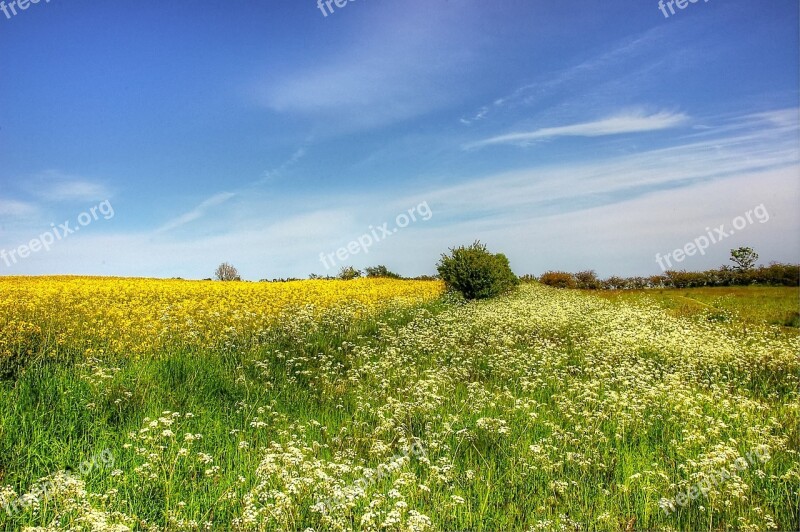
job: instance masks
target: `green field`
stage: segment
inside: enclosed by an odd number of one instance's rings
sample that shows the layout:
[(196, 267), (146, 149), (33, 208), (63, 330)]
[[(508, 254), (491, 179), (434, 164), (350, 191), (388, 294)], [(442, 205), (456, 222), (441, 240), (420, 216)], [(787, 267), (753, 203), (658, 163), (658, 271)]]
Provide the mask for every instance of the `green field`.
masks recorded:
[[(0, 382), (0, 500), (11, 512), (0, 511), (0, 529), (111, 530), (797, 530), (800, 525), (800, 339), (785, 321), (797, 304), (797, 290), (760, 288), (601, 294), (551, 289), (532, 283), (503, 298), (469, 304), (449, 296), (427, 304), (347, 321), (329, 315), (316, 322), (284, 322), (253, 350), (177, 350), (153, 359), (96, 356), (76, 364), (52, 362), (33, 365), (14, 379)], [(9, 506), (38, 484), (48, 486), (47, 495), (16, 510)]]
[(765, 324), (776, 325), (798, 330), (800, 326), (800, 289), (790, 287), (735, 286), (729, 287), (647, 290), (603, 291), (599, 294), (612, 299), (632, 300), (649, 299), (657, 302), (676, 316), (689, 316), (704, 315), (711, 319), (716, 319), (742, 324)]

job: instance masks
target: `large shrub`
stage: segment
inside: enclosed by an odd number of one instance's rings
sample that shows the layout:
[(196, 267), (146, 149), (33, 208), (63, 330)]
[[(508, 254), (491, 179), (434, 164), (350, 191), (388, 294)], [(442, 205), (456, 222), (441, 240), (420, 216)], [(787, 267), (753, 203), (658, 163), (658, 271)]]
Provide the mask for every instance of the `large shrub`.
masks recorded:
[(468, 299), (481, 299), (493, 297), (509, 290), (520, 282), (511, 269), (507, 257), (502, 254), (491, 254), (484, 245), (477, 240), (473, 245), (450, 248), (450, 254), (443, 254), (437, 266), (439, 274), (449, 288), (459, 291)]

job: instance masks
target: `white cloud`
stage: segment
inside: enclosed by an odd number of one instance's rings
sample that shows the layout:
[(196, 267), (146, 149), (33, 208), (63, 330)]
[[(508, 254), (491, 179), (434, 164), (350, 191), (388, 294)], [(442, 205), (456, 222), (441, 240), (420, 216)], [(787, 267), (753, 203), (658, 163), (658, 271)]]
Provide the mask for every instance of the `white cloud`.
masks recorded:
[(21, 201), (0, 199), (0, 216), (21, 217), (30, 216), (38, 212), (38, 209), (35, 205)]
[(795, 207), (800, 195), (800, 183), (796, 178), (799, 168), (795, 166), (779, 170), (739, 175), (731, 178), (677, 189), (653, 192), (624, 202), (578, 211), (525, 220), (508, 227), (475, 227), (473, 231), (497, 248), (507, 251), (519, 273), (542, 273), (550, 268), (576, 271), (589, 268), (597, 269), (603, 275), (644, 275), (661, 273), (654, 256), (658, 253), (666, 254), (707, 233), (707, 228), (725, 224), (729, 230), (733, 219), (763, 204), (770, 216), (769, 221), (763, 224), (756, 220), (729, 238), (711, 246), (705, 254), (688, 258), (678, 265), (678, 269), (697, 270), (716, 267), (727, 263), (730, 249), (742, 246), (752, 246), (761, 256), (762, 262), (779, 261), (797, 263), (800, 259), (800, 216)]
[(499, 226), (511, 226), (521, 220), (546, 216), (556, 212), (580, 211), (601, 204), (615, 204), (657, 189), (682, 188), (702, 182), (717, 181), (776, 168), (797, 167), (800, 155), (796, 141), (799, 123), (789, 127), (773, 122), (761, 122), (754, 127), (753, 121), (746, 117), (733, 129), (726, 129), (723, 135), (705, 135), (701, 138), (687, 137), (682, 144), (608, 159), (561, 163), (550, 167), (534, 167), (506, 173), (490, 175), (425, 192), (425, 198), (444, 215), (454, 218), (479, 217), (490, 219)]
[[(270, 70), (269, 78), (256, 83), (250, 91), (259, 103), (276, 112), (301, 115), (315, 121), (318, 128), (342, 130), (358, 130), (406, 120), (452, 103), (459, 97), (450, 87), (467, 78), (468, 72), (465, 67), (472, 57), (468, 50), (475, 46), (456, 19), (471, 17), (470, 10), (456, 13), (448, 6), (438, 6), (422, 0), (410, 0), (401, 6), (388, 4), (379, 11), (350, 12), (346, 15), (361, 22), (354, 25), (346, 40), (330, 42), (324, 39), (315, 42), (314, 49), (318, 51), (306, 65), (295, 65), (283, 71)], [(465, 27), (471, 27), (468, 19)]]
[(262, 184), (270, 180), (279, 176), (284, 172), (292, 167), (305, 157), (306, 153), (306, 149), (302, 147), (295, 150), (291, 157), (285, 161), (278, 167), (264, 172), (263, 177), (255, 184)]
[[(654, 254), (669, 252), (705, 233), (705, 228), (725, 223), (763, 203), (771, 216), (767, 224), (754, 223), (733, 237), (712, 247), (705, 256), (695, 256), (680, 265), (690, 270), (714, 267), (726, 262), (730, 248), (746, 245), (754, 247), (764, 261), (797, 261), (800, 256), (800, 216), (795, 206), (800, 194), (797, 165), (779, 170), (745, 174), (677, 189), (656, 191), (632, 199), (566, 213), (532, 213), (528, 216), (482, 217), (467, 211), (454, 218), (437, 203), (430, 202), (435, 216), (428, 222), (414, 224), (372, 247), (368, 255), (358, 254), (347, 260), (358, 268), (382, 263), (405, 274), (433, 273), (436, 260), (448, 247), (481, 238), (493, 250), (507, 253), (517, 273), (541, 273), (549, 269), (596, 269), (602, 275), (642, 275), (659, 273)], [(367, 224), (386, 219), (399, 210), (393, 205), (382, 205), (366, 213), (354, 208), (312, 212), (264, 226), (238, 228), (214, 237), (156, 241), (145, 234), (81, 234), (61, 242), (48, 253), (40, 253), (0, 273), (51, 274), (57, 273), (206, 278), (221, 261), (231, 261), (246, 278), (304, 276), (310, 273), (332, 273), (319, 262), (319, 252), (328, 253), (366, 231)], [(490, 206), (498, 205), (498, 198), (486, 198)], [(401, 204), (407, 208), (417, 203), (407, 199)]]
[(101, 201), (111, 198), (111, 193), (104, 184), (77, 176), (69, 175), (57, 170), (47, 170), (34, 177), (25, 188), (29, 193), (46, 201), (53, 202), (88, 201)]
[[(543, 73), (540, 79), (524, 85), (482, 107), (469, 118), (459, 120), (464, 126), (509, 108), (518, 113), (520, 107), (530, 107), (549, 100), (548, 110), (552, 110), (552, 100), (568, 99), (572, 110), (587, 104), (595, 109), (603, 98), (598, 98), (599, 94), (608, 92), (609, 84), (613, 89), (614, 97), (610, 100), (619, 106), (622, 92), (638, 88), (642, 81), (657, 78), (657, 70), (675, 61), (673, 56), (679, 55), (673, 47), (669, 49), (669, 56), (664, 56), (664, 40), (675, 41), (668, 36), (671, 29), (660, 26), (617, 42), (610, 48), (575, 64), (559, 70)], [(685, 57), (680, 57), (679, 66), (688, 62)]]
[(663, 130), (684, 124), (689, 118), (684, 114), (663, 111), (658, 113), (647, 115), (640, 112), (626, 112), (600, 120), (563, 126), (544, 128), (529, 132), (512, 133), (493, 137), (469, 144), (466, 148), (477, 148), (491, 145), (504, 144), (520, 144), (524, 145), (536, 141), (559, 137), (571, 136), (592, 137)]
[(171, 220), (156, 230), (157, 233), (163, 233), (177, 228), (199, 219), (206, 215), (209, 210), (228, 201), (236, 195), (234, 193), (224, 192), (215, 195), (205, 200), (192, 210), (181, 215)]

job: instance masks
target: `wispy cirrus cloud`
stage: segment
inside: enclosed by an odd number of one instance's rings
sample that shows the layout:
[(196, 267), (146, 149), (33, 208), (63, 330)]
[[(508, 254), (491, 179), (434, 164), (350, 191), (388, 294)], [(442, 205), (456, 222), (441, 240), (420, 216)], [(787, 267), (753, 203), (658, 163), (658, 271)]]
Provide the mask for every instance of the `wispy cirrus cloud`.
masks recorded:
[(534, 142), (553, 138), (570, 136), (577, 137), (594, 137), (632, 133), (655, 131), (671, 128), (685, 123), (689, 117), (682, 113), (674, 113), (664, 111), (648, 115), (640, 112), (629, 112), (594, 121), (555, 127), (541, 128), (533, 131), (512, 133), (492, 137), (466, 145), (465, 148), (479, 148), (492, 145), (505, 144), (525, 145)]
[(256, 184), (262, 184), (281, 175), (284, 172), (292, 167), (305, 157), (307, 152), (305, 148), (301, 147), (296, 150), (291, 156), (290, 158), (285, 161), (278, 167), (265, 171), (262, 178), (257, 181)]
[(316, 56), (304, 65), (295, 64), (286, 70), (271, 70), (268, 78), (258, 81), (249, 88), (250, 95), (260, 104), (277, 113), (297, 116), (314, 121), (319, 128), (351, 131), (373, 128), (410, 119), (451, 104), (459, 96), (446, 88), (454, 81), (466, 79), (465, 69), (472, 57), (471, 46), (466, 34), (458, 31), (457, 18), (469, 27), (474, 13), (470, 10), (454, 13), (450, 6), (434, 4), (421, 0), (410, 0), (401, 7), (388, 4), (378, 12), (352, 13), (353, 18), (364, 16), (364, 23), (349, 36), (347, 44), (340, 42), (316, 42), (318, 47), (328, 49), (325, 55)]
[(229, 192), (224, 192), (215, 195), (207, 199), (191, 210), (169, 221), (157, 229), (155, 233), (164, 233), (175, 229), (202, 218), (213, 208), (226, 202), (237, 195)]
[(516, 110), (544, 105), (550, 108), (562, 101), (568, 101), (575, 105), (590, 100), (595, 107), (598, 103), (598, 94), (604, 93), (603, 87), (609, 86), (613, 88), (611, 101), (619, 103), (622, 92), (639, 94), (636, 88), (642, 85), (643, 79), (657, 80), (659, 70), (679, 68), (692, 59), (670, 48), (669, 55), (665, 55), (663, 41), (670, 39), (669, 28), (656, 27), (617, 42), (605, 49), (561, 69), (545, 73), (539, 78), (497, 98), (459, 120), (462, 125), (471, 125), (507, 110)]
[(32, 204), (16, 200), (8, 199), (0, 199), (0, 216), (19, 217), (23, 217), (32, 215), (38, 212), (38, 208)]
[(108, 199), (111, 195), (111, 191), (102, 183), (79, 176), (64, 173), (58, 170), (46, 170), (32, 178), (26, 188), (30, 194), (48, 202), (91, 201), (98, 201)]
[(643, 194), (688, 187), (701, 183), (725, 180), (766, 171), (793, 169), (796, 173), (800, 160), (797, 142), (800, 124), (797, 120), (797, 109), (783, 109), (755, 115), (748, 114), (727, 118), (717, 130), (718, 119), (710, 118), (711, 129), (685, 135), (673, 145), (614, 157), (524, 168), (508, 172), (488, 175), (426, 192), (425, 198), (438, 207), (437, 220), (443, 222), (450, 217), (461, 220), (467, 211), (474, 217), (510, 226), (522, 220), (550, 214), (585, 210), (591, 206), (619, 203)]

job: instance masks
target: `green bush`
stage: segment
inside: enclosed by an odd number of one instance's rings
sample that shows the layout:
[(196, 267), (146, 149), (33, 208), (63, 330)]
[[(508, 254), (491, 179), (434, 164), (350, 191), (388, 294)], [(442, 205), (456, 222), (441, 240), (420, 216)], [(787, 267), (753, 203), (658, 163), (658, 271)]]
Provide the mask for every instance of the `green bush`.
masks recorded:
[(520, 282), (511, 269), (507, 257), (502, 254), (493, 254), (488, 251), (486, 246), (477, 241), (470, 246), (463, 246), (450, 249), (450, 255), (444, 254), (437, 265), (439, 275), (449, 288), (461, 292), (466, 299), (483, 299), (496, 296), (511, 289)]

